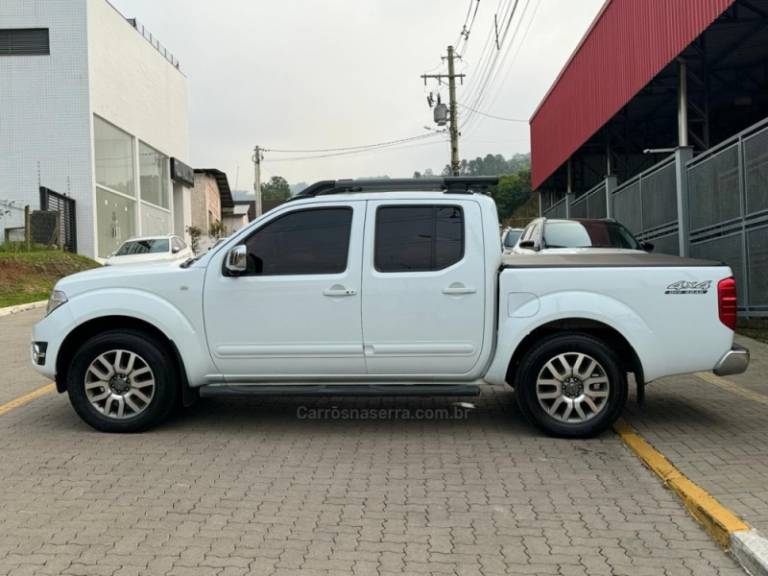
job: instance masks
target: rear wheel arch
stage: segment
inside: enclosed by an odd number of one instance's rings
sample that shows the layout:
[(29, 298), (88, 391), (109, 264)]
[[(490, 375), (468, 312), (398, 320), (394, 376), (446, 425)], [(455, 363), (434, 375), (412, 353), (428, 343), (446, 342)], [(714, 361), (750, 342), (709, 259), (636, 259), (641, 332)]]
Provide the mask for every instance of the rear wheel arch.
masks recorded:
[(642, 364), (634, 348), (630, 343), (619, 331), (605, 323), (585, 318), (568, 318), (550, 322), (538, 327), (527, 335), (516, 348), (509, 362), (506, 375), (506, 382), (514, 387), (514, 382), (520, 362), (525, 356), (536, 344), (553, 335), (572, 333), (588, 335), (602, 342), (612, 350), (621, 361), (626, 372), (633, 372), (640, 392), (644, 384), (644, 377)]
[(170, 356), (175, 360), (175, 367), (177, 371), (181, 395), (185, 405), (190, 404), (194, 393), (189, 387), (185, 367), (180, 353), (174, 342), (161, 330), (152, 324), (143, 320), (128, 316), (104, 316), (87, 321), (73, 329), (65, 338), (58, 352), (56, 360), (56, 384), (58, 392), (66, 392), (69, 367), (79, 348), (92, 337), (108, 331), (119, 330), (128, 330), (146, 334), (158, 343), (165, 347)]

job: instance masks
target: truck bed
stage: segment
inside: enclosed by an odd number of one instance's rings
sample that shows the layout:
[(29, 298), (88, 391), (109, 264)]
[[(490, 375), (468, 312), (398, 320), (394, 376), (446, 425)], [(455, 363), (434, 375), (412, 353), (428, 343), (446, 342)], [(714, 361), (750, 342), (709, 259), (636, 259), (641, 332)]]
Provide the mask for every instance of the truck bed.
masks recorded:
[(690, 258), (684, 258), (672, 255), (643, 253), (611, 253), (601, 254), (593, 252), (578, 254), (556, 254), (536, 253), (529, 255), (523, 255), (511, 254), (502, 256), (502, 268), (582, 268), (671, 267), (679, 268), (690, 267), (709, 267), (726, 266), (726, 264), (718, 261)]

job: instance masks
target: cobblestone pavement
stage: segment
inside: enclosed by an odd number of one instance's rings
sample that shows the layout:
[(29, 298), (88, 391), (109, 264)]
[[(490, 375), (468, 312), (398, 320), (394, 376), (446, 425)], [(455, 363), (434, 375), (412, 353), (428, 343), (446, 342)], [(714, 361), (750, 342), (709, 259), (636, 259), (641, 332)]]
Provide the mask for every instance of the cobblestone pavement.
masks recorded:
[[(64, 396), (49, 394), (0, 417), (0, 574), (138, 575), (341, 574), (345, 575), (428, 574), (677, 575), (744, 574), (687, 514), (675, 496), (664, 489), (611, 432), (590, 441), (565, 441), (544, 437), (523, 422), (509, 390), (488, 390), (472, 401), (477, 407), (461, 419), (312, 420), (296, 417), (313, 408), (446, 408), (453, 414), (452, 399), (321, 399), (283, 398), (206, 400), (154, 432), (137, 435), (106, 435), (92, 431), (77, 418)], [(21, 371), (26, 354), (0, 376), (0, 387), (26, 392), (40, 385), (31, 370)], [(676, 406), (697, 406), (701, 400), (680, 394)], [(724, 427), (728, 415), (711, 407), (713, 414)], [(664, 405), (655, 392), (649, 395), (649, 406)], [(0, 335), (8, 331), (0, 318)]]
[(31, 369), (29, 364), (31, 331), (33, 326), (45, 313), (45, 309), (35, 309), (8, 316), (0, 317), (0, 405), (50, 382)]
[(631, 404), (625, 417), (645, 438), (666, 456), (685, 474), (753, 527), (768, 535), (768, 380), (764, 369), (768, 369), (768, 345), (744, 338), (739, 338), (740, 343), (750, 348), (752, 355), (751, 367), (744, 375), (730, 376), (725, 380), (735, 383), (754, 397), (741, 395), (703, 380), (694, 375), (665, 379), (650, 385), (647, 390), (646, 404), (641, 410)]

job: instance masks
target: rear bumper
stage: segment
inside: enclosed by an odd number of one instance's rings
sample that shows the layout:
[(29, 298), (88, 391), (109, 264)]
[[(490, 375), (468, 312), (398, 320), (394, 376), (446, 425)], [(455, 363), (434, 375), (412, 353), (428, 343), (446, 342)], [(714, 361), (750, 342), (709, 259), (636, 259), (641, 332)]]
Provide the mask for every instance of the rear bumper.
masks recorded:
[(713, 369), (714, 373), (719, 376), (724, 376), (742, 373), (746, 371), (750, 361), (750, 355), (749, 350), (741, 346), (734, 344), (731, 350), (726, 353), (720, 360)]

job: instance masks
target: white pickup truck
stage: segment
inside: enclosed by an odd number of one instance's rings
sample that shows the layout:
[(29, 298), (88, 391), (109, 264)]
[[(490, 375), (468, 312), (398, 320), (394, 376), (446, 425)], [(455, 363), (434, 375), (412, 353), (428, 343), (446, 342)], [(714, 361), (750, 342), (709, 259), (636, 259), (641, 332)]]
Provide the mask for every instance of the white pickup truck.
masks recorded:
[(733, 344), (736, 315), (736, 289), (730, 268), (720, 263), (641, 253), (520, 256), (502, 257), (497, 210), (491, 197), (476, 192), (494, 182), (480, 179), (447, 179), (321, 182), (263, 216), (203, 256), (184, 263), (105, 268), (64, 277), (54, 288), (46, 317), (35, 326), (31, 349), (33, 366), (67, 392), (76, 411), (91, 427), (110, 432), (139, 431), (161, 423), (176, 403), (190, 404), (202, 388), (250, 393), (332, 393), (461, 394), (480, 385), (511, 385), (523, 414), (548, 433), (569, 437), (590, 436), (608, 427), (620, 414), (628, 396), (628, 374), (633, 372), (640, 394), (645, 383), (668, 375), (707, 370), (723, 375), (744, 372), (749, 362), (748, 351)]

